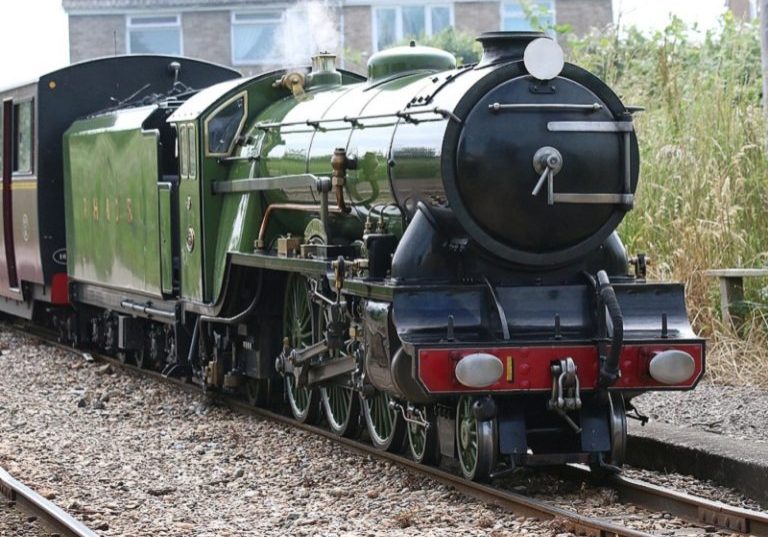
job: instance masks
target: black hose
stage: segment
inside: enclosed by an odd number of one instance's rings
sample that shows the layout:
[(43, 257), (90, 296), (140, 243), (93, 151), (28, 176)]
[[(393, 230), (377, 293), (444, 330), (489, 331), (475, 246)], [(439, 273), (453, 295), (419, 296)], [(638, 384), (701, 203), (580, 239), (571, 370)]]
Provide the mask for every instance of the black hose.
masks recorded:
[(619, 361), (624, 339), (623, 330), (623, 317), (619, 303), (614, 290), (605, 271), (602, 270), (597, 273), (600, 297), (607, 310), (613, 326), (613, 333), (611, 343), (611, 348), (606, 360), (601, 365), (598, 383), (599, 387), (606, 388), (615, 384), (619, 377)]

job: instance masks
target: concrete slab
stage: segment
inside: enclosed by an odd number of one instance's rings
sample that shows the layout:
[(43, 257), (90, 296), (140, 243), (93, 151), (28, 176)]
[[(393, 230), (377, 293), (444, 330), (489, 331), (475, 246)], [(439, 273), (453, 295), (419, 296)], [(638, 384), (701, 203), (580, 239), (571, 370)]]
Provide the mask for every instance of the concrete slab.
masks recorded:
[(706, 479), (733, 488), (758, 501), (768, 503), (768, 444), (746, 440), (737, 439), (693, 429), (658, 423), (650, 423), (643, 427), (630, 421), (627, 455), (628, 464), (644, 468), (691, 475), (699, 479)]

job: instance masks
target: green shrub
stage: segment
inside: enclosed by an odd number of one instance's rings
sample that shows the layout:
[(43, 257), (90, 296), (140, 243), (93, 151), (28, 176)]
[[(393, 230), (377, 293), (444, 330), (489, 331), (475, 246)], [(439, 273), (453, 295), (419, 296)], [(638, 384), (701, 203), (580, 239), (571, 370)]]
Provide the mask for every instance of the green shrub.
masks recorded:
[[(765, 266), (768, 255), (768, 160), (766, 156), (766, 125), (763, 117), (760, 46), (758, 25), (738, 23), (727, 14), (718, 28), (696, 39), (681, 20), (673, 18), (665, 29), (648, 36), (632, 28), (619, 35), (592, 35), (568, 40), (569, 60), (594, 72), (616, 90), (628, 104), (645, 106), (645, 111), (635, 116), (641, 151), (641, 177), (636, 206), (619, 229), (630, 252), (646, 251), (652, 256), (654, 276), (686, 282), (689, 309), (697, 329), (714, 340), (709, 365), (714, 376), (727, 381), (737, 381), (732, 372), (745, 370), (732, 354), (736, 352), (743, 356), (749, 371), (765, 370), (768, 354), (764, 344), (767, 331), (762, 308), (751, 308), (756, 314), (746, 320), (756, 331), (747, 342), (734, 343), (739, 333), (719, 321), (717, 281), (702, 274), (706, 269)], [(748, 281), (747, 300), (759, 303), (766, 282)], [(750, 380), (768, 384), (768, 376), (763, 371), (762, 376), (748, 375)]]

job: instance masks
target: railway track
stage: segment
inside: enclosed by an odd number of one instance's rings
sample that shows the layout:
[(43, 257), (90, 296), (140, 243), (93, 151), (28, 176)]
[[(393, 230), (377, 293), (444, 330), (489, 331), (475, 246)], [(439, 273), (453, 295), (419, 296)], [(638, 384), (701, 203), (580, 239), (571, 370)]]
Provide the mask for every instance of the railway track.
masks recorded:
[[(561, 527), (570, 532), (581, 535), (628, 537), (644, 537), (652, 534), (627, 527), (603, 519), (583, 516), (545, 501), (492, 486), (473, 482), (445, 470), (417, 463), (404, 456), (378, 450), (366, 443), (357, 440), (340, 437), (321, 427), (298, 423), (289, 417), (266, 409), (253, 407), (234, 397), (218, 394), (210, 394), (214, 399), (240, 413), (251, 415), (299, 429), (328, 439), (357, 453), (389, 461), (412, 472), (432, 479), (467, 495), (508, 510), (518, 515), (543, 520), (557, 520)], [(663, 511), (693, 524), (763, 537), (768, 537), (768, 514), (739, 508), (672, 490), (645, 482), (620, 476), (598, 480), (584, 467), (570, 466), (558, 471), (563, 478), (611, 487), (617, 492), (619, 501), (652, 511)], [(109, 363), (116, 367), (172, 384), (188, 392), (200, 394), (200, 386), (177, 379), (165, 377), (158, 372), (143, 369), (97, 353), (92, 353), (94, 359)], [(16, 329), (27, 335), (41, 339), (46, 343), (68, 352), (83, 356), (83, 352), (59, 343), (48, 334), (41, 332), (37, 327), (32, 330), (25, 326), (15, 325)], [(63, 533), (60, 535), (91, 535), (95, 534)]]
[(0, 469), (0, 490), (7, 501), (12, 502), (18, 510), (36, 518), (37, 522), (52, 536), (67, 537), (96, 537), (97, 534), (53, 503), (42, 496), (10, 475), (7, 471)]

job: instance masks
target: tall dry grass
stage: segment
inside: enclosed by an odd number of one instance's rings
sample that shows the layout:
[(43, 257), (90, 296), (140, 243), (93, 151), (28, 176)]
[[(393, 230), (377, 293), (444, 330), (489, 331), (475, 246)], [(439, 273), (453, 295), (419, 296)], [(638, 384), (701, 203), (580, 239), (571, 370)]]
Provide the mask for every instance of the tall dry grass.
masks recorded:
[(736, 330), (720, 321), (718, 281), (703, 274), (710, 268), (763, 267), (768, 259), (768, 159), (766, 155), (766, 126), (762, 114), (760, 46), (757, 26), (738, 24), (730, 17), (724, 17), (720, 28), (696, 40), (680, 20), (672, 20), (665, 30), (649, 37), (632, 30), (622, 36), (601, 34), (570, 40), (570, 59), (598, 74), (620, 93), (626, 103), (647, 108), (635, 118), (640, 141), (642, 166), (636, 206), (619, 229), (630, 252), (645, 252), (651, 255), (653, 276), (685, 282), (690, 315), (696, 329), (710, 340), (708, 360), (709, 377), (720, 382), (768, 386), (768, 327), (764, 305), (768, 296), (768, 279), (746, 281), (745, 325)]

